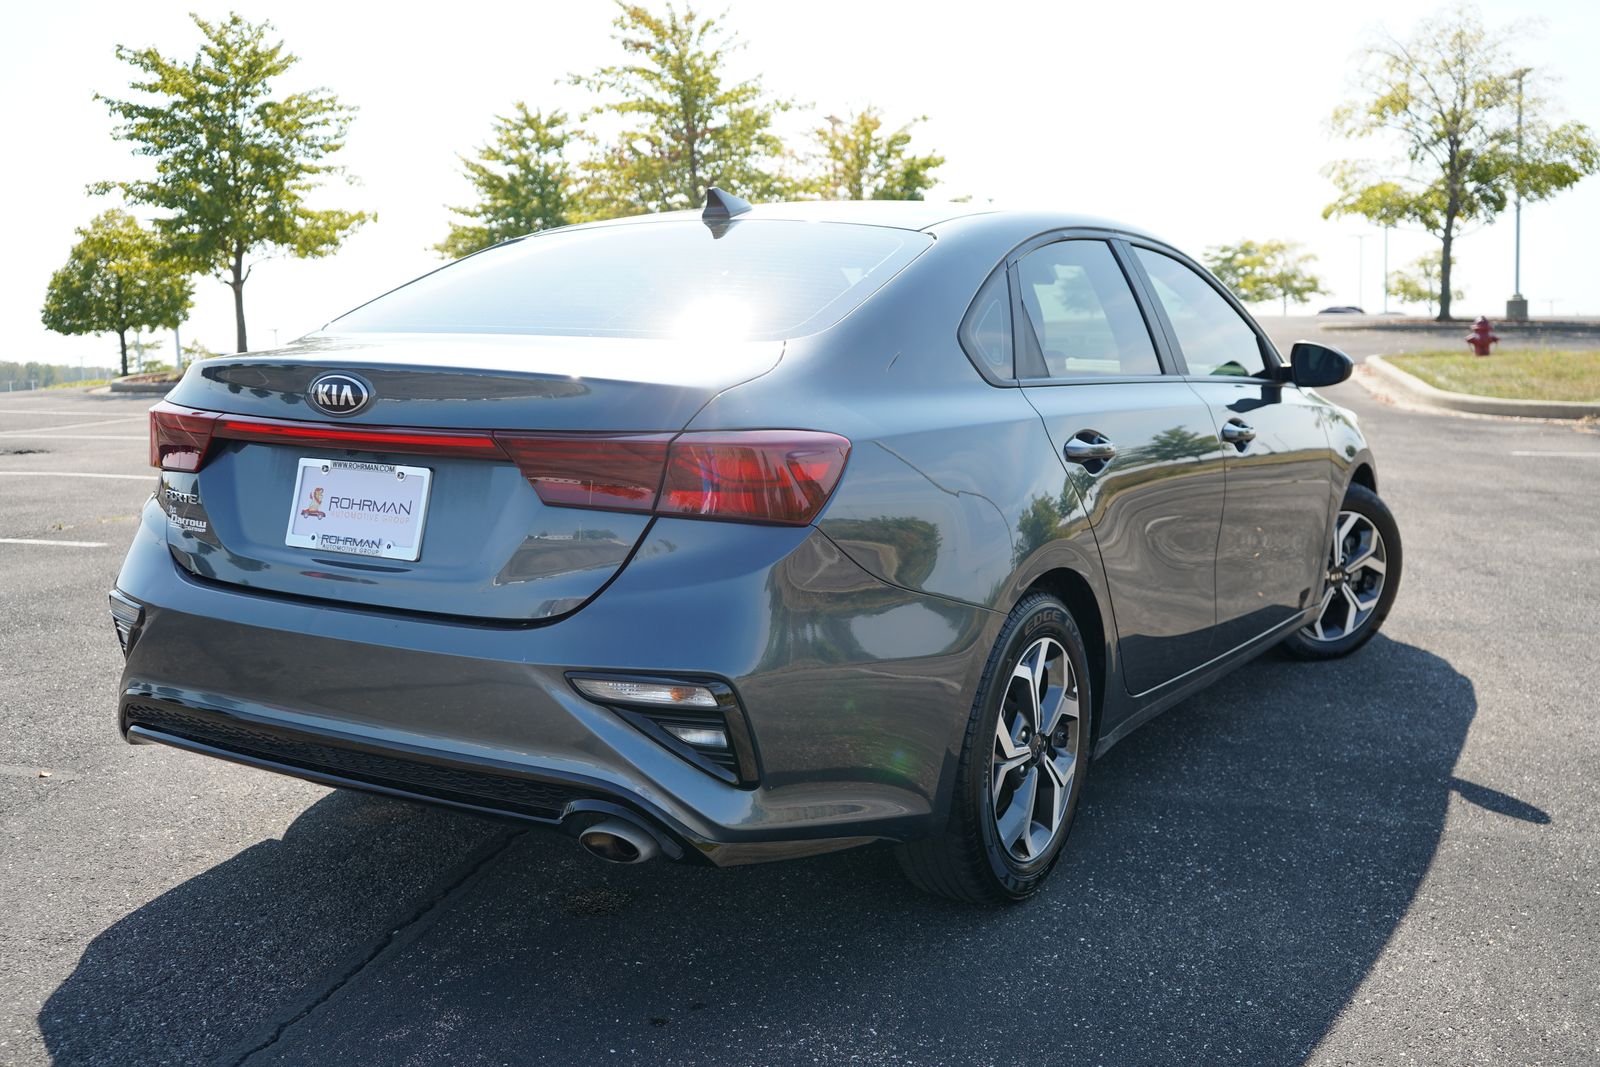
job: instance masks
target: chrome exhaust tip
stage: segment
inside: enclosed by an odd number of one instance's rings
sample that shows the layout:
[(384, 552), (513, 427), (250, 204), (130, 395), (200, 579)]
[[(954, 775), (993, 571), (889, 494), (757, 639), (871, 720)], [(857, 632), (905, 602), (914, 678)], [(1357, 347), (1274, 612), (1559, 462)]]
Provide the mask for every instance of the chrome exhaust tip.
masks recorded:
[(578, 836), (578, 843), (591, 855), (609, 862), (629, 864), (645, 862), (659, 854), (660, 848), (654, 837), (642, 828), (614, 817), (585, 828)]

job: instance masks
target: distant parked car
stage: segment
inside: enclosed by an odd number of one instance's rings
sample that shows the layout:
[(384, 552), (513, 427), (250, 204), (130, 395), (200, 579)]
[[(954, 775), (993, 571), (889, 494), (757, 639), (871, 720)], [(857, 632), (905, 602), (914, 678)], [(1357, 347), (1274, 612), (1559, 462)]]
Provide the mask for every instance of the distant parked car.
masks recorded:
[[(1142, 231), (1089, 218), (912, 203), (749, 205), (714, 191), (708, 209), (558, 229), (477, 253), (382, 296), (285, 349), (198, 361), (151, 417), (151, 461), (161, 472), (111, 599), (126, 662), (118, 703), (123, 734), (303, 778), (557, 827), (601, 859), (749, 863), (891, 841), (918, 886), (968, 901), (1016, 900), (1035, 892), (1061, 853), (1092, 756), (1230, 669), (1277, 645), (1310, 660), (1349, 654), (1382, 625), (1400, 581), (1401, 543), (1355, 418), (1314, 391), (1350, 375), (1346, 355), (1302, 341), (1285, 360), (1235, 298), (1190, 258)], [(1319, 714), (1338, 678), (1304, 676), (1308, 714)]]
[(1366, 314), (1364, 310), (1357, 306), (1341, 305), (1343, 306), (1333, 306), (1327, 307), (1318, 312), (1318, 314)]

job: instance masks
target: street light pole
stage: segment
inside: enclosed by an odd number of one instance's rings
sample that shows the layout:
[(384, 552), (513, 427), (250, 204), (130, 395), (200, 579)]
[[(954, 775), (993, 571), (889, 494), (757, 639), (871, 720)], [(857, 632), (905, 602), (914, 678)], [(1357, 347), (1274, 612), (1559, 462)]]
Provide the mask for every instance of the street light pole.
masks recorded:
[(1383, 314), (1388, 315), (1389, 281), (1388, 261), (1389, 241), (1389, 233), (1393, 226), (1384, 226), (1383, 231), (1383, 266), (1382, 281), (1383, 299), (1382, 306)]
[(1533, 69), (1524, 67), (1512, 72), (1517, 84), (1516, 167), (1514, 182), (1514, 295), (1507, 303), (1506, 318), (1510, 321), (1526, 321), (1528, 317), (1528, 302), (1521, 292), (1520, 277), (1521, 209), (1522, 205), (1521, 190), (1523, 154), (1524, 79)]
[(1364, 287), (1364, 241), (1367, 234), (1357, 234), (1350, 236), (1358, 242), (1358, 286), (1355, 303), (1358, 307), (1362, 306)]

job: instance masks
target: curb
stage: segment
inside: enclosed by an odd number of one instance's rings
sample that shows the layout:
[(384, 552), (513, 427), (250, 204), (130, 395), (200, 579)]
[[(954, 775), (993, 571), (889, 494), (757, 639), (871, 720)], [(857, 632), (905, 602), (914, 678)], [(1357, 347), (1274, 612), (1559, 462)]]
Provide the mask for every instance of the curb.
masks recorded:
[[(1332, 331), (1383, 331), (1396, 333), (1437, 334), (1458, 338), (1461, 333), (1472, 326), (1472, 317), (1455, 319), (1441, 323), (1436, 320), (1416, 321), (1388, 321), (1366, 316), (1360, 322), (1319, 322), (1320, 328)], [(1524, 341), (1537, 341), (1543, 334), (1590, 336), (1600, 334), (1600, 322), (1592, 320), (1532, 320), (1522, 321), (1490, 319), (1496, 332), (1522, 335), (1518, 339)]]
[(174, 382), (125, 382), (113, 380), (108, 387), (110, 393), (165, 395), (178, 383)]
[(1542, 401), (1489, 397), (1441, 390), (1390, 363), (1382, 356), (1374, 355), (1366, 358), (1365, 363), (1377, 376), (1408, 399), (1425, 406), (1467, 413), (1545, 419), (1565, 419), (1600, 418), (1600, 402)]

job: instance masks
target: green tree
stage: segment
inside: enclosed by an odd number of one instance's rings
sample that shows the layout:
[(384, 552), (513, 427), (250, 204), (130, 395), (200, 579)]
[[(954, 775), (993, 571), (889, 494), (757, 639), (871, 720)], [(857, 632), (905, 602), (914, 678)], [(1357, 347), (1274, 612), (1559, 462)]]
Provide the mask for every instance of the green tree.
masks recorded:
[(1340, 107), (1333, 115), (1334, 131), (1351, 138), (1385, 135), (1403, 146), (1400, 174), (1383, 174), (1369, 161), (1339, 161), (1326, 170), (1340, 192), (1323, 216), (1358, 215), (1384, 226), (1408, 220), (1440, 239), (1439, 320), (1450, 318), (1453, 245), (1463, 223), (1491, 223), (1516, 192), (1526, 201), (1545, 200), (1600, 168), (1600, 148), (1585, 125), (1574, 122), (1556, 124), (1546, 117), (1547, 101), (1523, 92), (1503, 46), (1504, 33), (1490, 34), (1472, 10), (1462, 7), (1422, 23), (1407, 42), (1386, 37), (1369, 47), (1361, 79), (1362, 99)]
[(1319, 278), (1309, 271), (1308, 265), (1316, 260), (1316, 255), (1301, 252), (1298, 244), (1276, 240), (1260, 242), (1243, 240), (1236, 244), (1216, 246), (1207, 250), (1205, 257), (1208, 268), (1243, 301), (1253, 303), (1280, 299), (1285, 316), (1288, 302), (1305, 303), (1312, 296), (1324, 291)]
[(194, 288), (186, 272), (163, 256), (162, 240), (127, 213), (113, 208), (96, 217), (87, 227), (77, 230), (80, 240), (72, 247), (66, 264), (54, 272), (47, 287), (41, 322), (50, 330), (67, 335), (113, 333), (119, 337), (122, 375), (129, 373), (129, 330), (177, 328), (190, 308)]
[(817, 156), (818, 172), (809, 182), (810, 190), (823, 199), (862, 200), (920, 200), (935, 183), (933, 172), (944, 163), (944, 157), (936, 154), (914, 155), (910, 152), (911, 128), (926, 117), (920, 117), (892, 131), (884, 131), (881, 111), (870, 106), (846, 118), (831, 116), (813, 133), (821, 150)]
[[(1434, 305), (1441, 301), (1442, 252), (1437, 251), (1422, 256), (1413, 263), (1408, 271), (1396, 271), (1391, 273), (1387, 281), (1389, 294), (1406, 303), (1424, 303), (1428, 308), (1428, 313), (1432, 314)], [(1463, 294), (1459, 289), (1451, 294), (1454, 299), (1461, 299)]]
[(122, 123), (116, 135), (135, 143), (135, 154), (153, 159), (155, 176), (150, 180), (104, 183), (92, 188), (101, 193), (117, 187), (129, 201), (169, 212), (155, 222), (173, 257), (196, 273), (216, 273), (234, 292), (237, 350), (247, 349), (243, 293), (256, 253), (272, 251), (304, 258), (332, 254), (351, 231), (372, 217), (362, 212), (309, 209), (305, 199), (323, 177), (345, 173), (325, 160), (342, 148), (353, 111), (324, 88), (277, 97), (272, 82), (299, 61), (280, 41), (268, 41), (271, 23), (253, 24), (232, 13), (226, 21), (213, 23), (191, 15), (205, 41), (191, 61), (169, 58), (150, 48), (117, 47), (117, 56), (134, 67), (141, 76), (129, 86), (141, 97), (123, 100), (96, 95)]
[(461, 157), (462, 169), (477, 193), (477, 204), (449, 209), (469, 221), (450, 221), (450, 234), (433, 248), (448, 258), (459, 258), (517, 236), (567, 224), (576, 190), (571, 166), (566, 156), (571, 137), (564, 112), (531, 110), (520, 100), (511, 115), (496, 117), (491, 141), (479, 149), (477, 159)]
[(659, 15), (643, 6), (619, 1), (614, 35), (628, 61), (603, 67), (591, 75), (572, 75), (571, 83), (609, 98), (586, 115), (606, 117), (622, 128), (611, 139), (594, 138), (595, 153), (585, 167), (585, 216), (598, 218), (698, 207), (712, 184), (751, 200), (779, 198), (789, 185), (779, 169), (784, 147), (771, 128), (776, 114), (791, 104), (768, 96), (758, 79), (728, 82), (725, 67), (730, 52), (742, 45), (712, 17), (702, 17), (690, 6), (680, 13), (670, 2)]
[(197, 340), (183, 346), (184, 355), (186, 362), (191, 362), (213, 358), (220, 354), (212, 350), (201, 341)]

